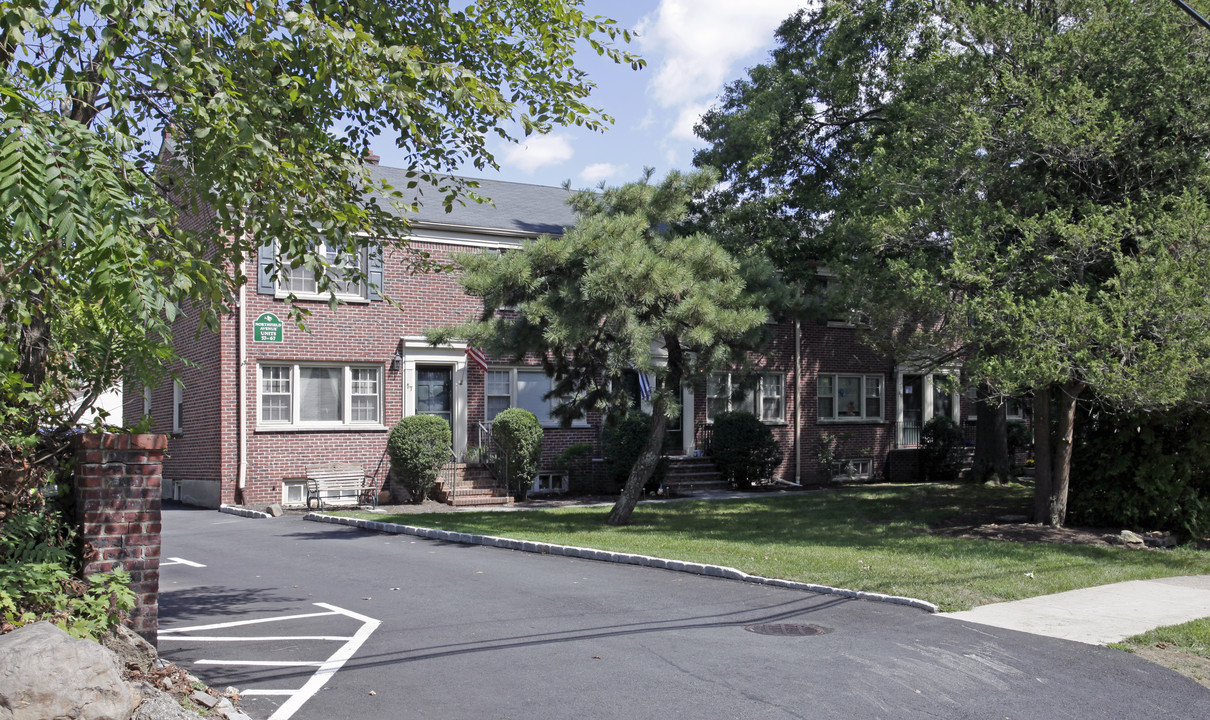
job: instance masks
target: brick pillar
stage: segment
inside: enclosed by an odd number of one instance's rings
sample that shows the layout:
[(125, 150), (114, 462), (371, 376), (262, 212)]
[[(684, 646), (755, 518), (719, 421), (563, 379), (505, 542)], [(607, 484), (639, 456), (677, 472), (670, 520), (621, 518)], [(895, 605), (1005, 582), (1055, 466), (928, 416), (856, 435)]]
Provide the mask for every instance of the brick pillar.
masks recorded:
[(154, 645), (157, 641), (161, 511), (162, 460), (167, 436), (150, 434), (87, 434), (75, 439), (75, 483), (76, 509), (83, 539), (95, 552), (89, 553), (87, 544), (83, 576), (121, 568), (131, 576), (131, 588), (138, 598), (126, 624)]

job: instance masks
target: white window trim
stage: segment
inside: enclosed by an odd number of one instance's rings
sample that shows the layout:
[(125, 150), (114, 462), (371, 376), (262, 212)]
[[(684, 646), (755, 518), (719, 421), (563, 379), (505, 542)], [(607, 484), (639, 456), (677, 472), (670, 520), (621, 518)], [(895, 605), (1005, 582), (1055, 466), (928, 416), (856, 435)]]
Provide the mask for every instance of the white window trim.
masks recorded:
[[(300, 432), (320, 430), (359, 431), (383, 431), (387, 429), (383, 422), (385, 374), (383, 364), (310, 361), (283, 361), (263, 360), (258, 364), (255, 376), (256, 388), (256, 430), (263, 432)], [(344, 420), (340, 422), (319, 422), (299, 420), (301, 409), (300, 397), (300, 370), (304, 367), (340, 368), (342, 372), (342, 407)], [(281, 421), (266, 421), (262, 419), (262, 367), (290, 367), (291, 420), (287, 422)], [(352, 392), (352, 373), (353, 369), (376, 369), (378, 373), (379, 390), (378, 395), (378, 422), (355, 421), (351, 420)]]
[[(896, 422), (898, 429), (896, 443), (897, 447), (909, 447), (904, 443), (903, 434), (904, 383), (903, 378), (905, 374), (922, 375), (922, 425), (935, 417), (933, 400), (934, 390), (934, 376), (957, 376), (960, 369), (946, 366), (929, 372), (912, 365), (901, 365), (896, 370)], [(950, 416), (955, 423), (961, 424), (962, 399), (963, 393), (955, 391)]]
[[(814, 412), (817, 424), (840, 424), (881, 423), (885, 422), (887, 386), (884, 375), (876, 373), (859, 373), (830, 372), (817, 374)], [(842, 417), (836, 414), (839, 401), (835, 393), (841, 377), (856, 377), (861, 379), (861, 385), (860, 408), (862, 415), (858, 417)], [(832, 396), (833, 404), (833, 415), (829, 417), (819, 416), (818, 400), (820, 396), (818, 392), (818, 379), (829, 376), (832, 380), (833, 392)], [(881, 412), (876, 416), (869, 416), (865, 414), (865, 403), (868, 393), (867, 382), (869, 378), (879, 378), (881, 389), (879, 408)]]
[[(860, 458), (845, 458), (837, 461), (837, 466), (850, 468), (851, 472), (837, 473), (834, 477), (837, 479), (852, 480), (869, 479), (873, 476), (873, 462), (871, 458), (865, 457)], [(857, 470), (858, 464), (862, 464), (867, 467), (864, 471)]]
[[(307, 497), (306, 482), (306, 478), (294, 478), (290, 479), (283, 479), (282, 484), (282, 505), (288, 507), (296, 507), (305, 506)], [(301, 490), (301, 500), (294, 502), (289, 499), (289, 490), (292, 486)]]
[[(529, 492), (536, 493), (564, 493), (568, 492), (569, 484), (568, 474), (562, 472), (541, 470), (536, 474)], [(542, 488), (541, 485), (544, 478), (549, 484), (554, 485), (553, 481), (558, 481), (559, 486)]]
[(402, 347), (401, 371), (403, 375), (402, 390), (403, 417), (416, 415), (416, 369), (418, 365), (447, 365), (452, 368), (453, 378), (452, 438), (454, 451), (460, 458), (466, 449), (468, 417), (467, 390), (467, 359), (465, 342), (456, 342), (434, 348), (424, 336), (405, 336), (399, 340)]
[[(540, 374), (553, 384), (553, 379), (546, 375), (540, 366), (490, 366), (490, 372), (509, 372), (509, 409), (518, 407), (517, 402), (517, 371), (536, 373)], [(548, 404), (548, 419), (539, 419), (543, 428), (563, 428), (561, 421), (553, 416), (553, 411), (559, 404), (558, 398), (552, 396), (546, 400)], [(583, 428), (589, 426), (586, 418), (582, 418), (573, 421), (569, 428)], [(486, 386), (485, 379), (484, 392), (484, 422), (489, 423), (493, 420), (487, 417), (488, 409)], [(493, 395), (493, 397), (504, 397), (501, 395)]]
[[(369, 266), (367, 249), (363, 247), (357, 250), (358, 262), (365, 279), (362, 284), (362, 293), (352, 293), (334, 292), (335, 297), (343, 302), (354, 304), (362, 303), (366, 304), (370, 303), (369, 294), (369, 280), (368, 276)], [(284, 281), (282, 275), (290, 273), (292, 269), (285, 265), (281, 265), (278, 272), (278, 276), (274, 278), (274, 299), (285, 299), (290, 297), (292, 293), (288, 290), (283, 288)], [(329, 293), (317, 292), (293, 292), (293, 297), (300, 300), (318, 300), (327, 301), (330, 297)], [(320, 244), (316, 252), (326, 257), (326, 245)]]
[[(755, 414), (762, 423), (775, 426), (788, 424), (786, 417), (787, 385), (785, 373), (774, 371), (766, 371), (753, 373), (759, 379), (752, 389), (753, 395), (753, 408), (757, 411)], [(779, 377), (781, 386), (780, 407), (779, 417), (768, 419), (763, 418), (763, 378), (770, 375)], [(722, 375), (727, 377), (727, 412), (733, 411), (733, 377), (739, 373), (727, 372), (715, 372), (711, 376)], [(709, 389), (709, 377), (707, 380), (705, 404), (707, 424), (713, 424), (714, 418), (711, 411)]]

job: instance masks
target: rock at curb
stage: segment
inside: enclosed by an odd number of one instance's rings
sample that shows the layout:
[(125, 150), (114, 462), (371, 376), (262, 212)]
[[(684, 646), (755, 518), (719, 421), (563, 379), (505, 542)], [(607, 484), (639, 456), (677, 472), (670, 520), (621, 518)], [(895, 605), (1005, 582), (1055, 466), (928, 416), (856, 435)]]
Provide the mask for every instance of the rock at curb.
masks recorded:
[(69, 718), (73, 720), (126, 720), (142, 699), (139, 693), (122, 679), (117, 655), (98, 643), (73, 638), (61, 629), (47, 622), (38, 622), (20, 628), (0, 637), (0, 715), (7, 720), (41, 720), (45, 718)]
[(153, 670), (158, 656), (155, 647), (131, 629), (123, 625), (119, 625), (111, 631), (102, 636), (100, 641), (102, 645), (112, 651), (117, 655), (122, 667), (138, 670), (143, 673), (149, 673)]
[(136, 710), (130, 720), (198, 720), (198, 715), (194, 712), (185, 708), (170, 694), (162, 691), (149, 684), (144, 683), (140, 687), (144, 696), (144, 700)]
[(214, 707), (219, 704), (219, 699), (214, 697), (208, 693), (200, 690), (196, 690), (188, 697), (193, 701), (209, 709)]
[(1176, 547), (1179, 543), (1178, 538), (1174, 533), (1159, 531), (1151, 531), (1143, 534), (1143, 539), (1147, 546), (1151, 547), (1168, 548)]
[(1134, 548), (1142, 548), (1145, 544), (1142, 537), (1128, 530), (1124, 530), (1117, 534), (1105, 534), (1101, 539), (1110, 544)]
[(279, 503), (273, 503), (265, 507), (264, 512), (272, 517), (279, 517), (283, 515), (284, 511), (282, 507)]

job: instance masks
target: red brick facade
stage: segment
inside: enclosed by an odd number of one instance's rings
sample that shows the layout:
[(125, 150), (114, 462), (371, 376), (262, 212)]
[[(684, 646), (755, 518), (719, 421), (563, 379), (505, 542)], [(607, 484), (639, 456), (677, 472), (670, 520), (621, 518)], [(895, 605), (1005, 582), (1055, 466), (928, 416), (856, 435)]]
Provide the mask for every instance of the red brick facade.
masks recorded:
[[(387, 462), (382, 460), (389, 429), (404, 415), (417, 365), (430, 364), (452, 367), (463, 414), (455, 422), (465, 444), (475, 444), (477, 426), (485, 420), (485, 375), (457, 349), (434, 350), (422, 341), (424, 330), (458, 322), (481, 312), (478, 301), (463, 294), (454, 273), (410, 274), (407, 254), (389, 249), (384, 259), (383, 290), (398, 306), (380, 300), (352, 302), (331, 310), (325, 300), (300, 300), (309, 313), (304, 331), (291, 324), (284, 301), (258, 290), (255, 262), (249, 259), (243, 305), (222, 319), (220, 333), (197, 332), (190, 320), (179, 322), (178, 348), (193, 365), (182, 369), (184, 410), (181, 432), (171, 438), (163, 466), (167, 493), (180, 490), (188, 501), (215, 506), (218, 502), (260, 504), (283, 500), (282, 479), (302, 477), (308, 464), (333, 461), (359, 463), (385, 484)], [(887, 453), (897, 445), (897, 377), (895, 364), (862, 345), (851, 328), (786, 322), (775, 326), (773, 343), (753, 361), (757, 370), (784, 375), (784, 419), (771, 425), (786, 455), (778, 472), (782, 480), (810, 484), (825, 482), (828, 477), (819, 461), (820, 444), (831, 435), (838, 459), (869, 459), (872, 476), (884, 473)], [(380, 424), (317, 429), (277, 426), (260, 421), (258, 395), (261, 366), (296, 363), (350, 364), (376, 370), (381, 386)], [(820, 420), (817, 411), (818, 378), (825, 373), (875, 375), (882, 377), (882, 416), (867, 420)], [(426, 252), (437, 264), (449, 261), (456, 252), (515, 244), (526, 233), (477, 233), (464, 229), (445, 231), (430, 229), (426, 235), (412, 239), (412, 249)], [(586, 427), (548, 428), (543, 463), (548, 469), (552, 458), (572, 443), (593, 442), (599, 457), (599, 418), (592, 417)], [(167, 382), (152, 392), (152, 415), (156, 432), (172, 433), (173, 389)], [(283, 321), (282, 342), (257, 341), (251, 323), (267, 311)], [(708, 423), (705, 383), (693, 389), (692, 433), (699, 437)], [(241, 326), (243, 334), (246, 466), (240, 473), (240, 390)], [(142, 397), (129, 392), (125, 411), (131, 419), (143, 415)], [(795, 332), (799, 337), (800, 367), (795, 365)], [(396, 370), (391, 363), (398, 351), (402, 361)]]

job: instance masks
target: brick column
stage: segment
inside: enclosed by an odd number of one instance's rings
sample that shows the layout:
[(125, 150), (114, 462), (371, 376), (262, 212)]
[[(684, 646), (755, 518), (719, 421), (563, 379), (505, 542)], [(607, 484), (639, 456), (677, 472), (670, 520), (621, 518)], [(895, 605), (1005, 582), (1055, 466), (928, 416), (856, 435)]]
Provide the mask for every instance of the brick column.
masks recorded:
[(75, 442), (75, 488), (76, 510), (86, 554), (83, 576), (121, 568), (131, 576), (131, 588), (138, 598), (126, 624), (154, 645), (157, 639), (161, 512), (162, 459), (166, 445), (166, 435), (142, 434), (90, 434), (79, 436)]

